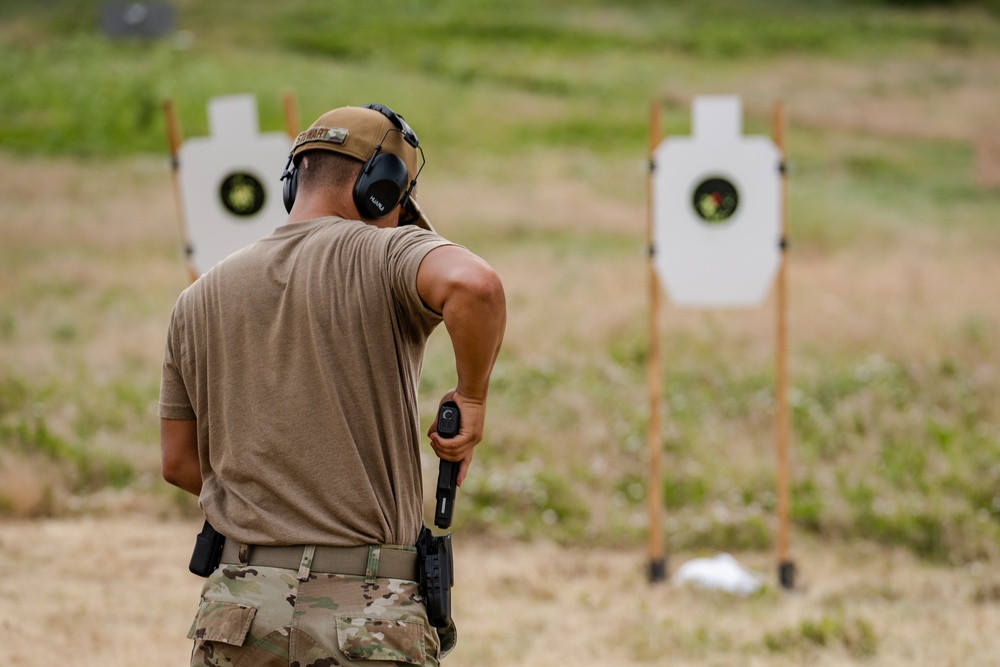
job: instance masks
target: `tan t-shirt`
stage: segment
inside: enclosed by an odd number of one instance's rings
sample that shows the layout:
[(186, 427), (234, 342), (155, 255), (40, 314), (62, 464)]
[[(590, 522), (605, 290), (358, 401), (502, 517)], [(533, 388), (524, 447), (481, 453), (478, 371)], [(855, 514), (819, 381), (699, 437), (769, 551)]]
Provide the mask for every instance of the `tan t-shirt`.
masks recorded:
[(169, 419), (196, 419), (203, 486), (199, 502), (212, 526), (232, 540), (259, 545), (307, 544), (349, 546), (374, 543), (414, 544), (422, 521), (422, 485), (419, 456), (420, 436), (416, 394), (426, 339), (442, 318), (423, 304), (415, 287), (418, 266), (428, 252), (449, 242), (436, 234), (413, 227), (382, 229), (356, 221), (326, 218), (281, 227), (269, 236), (223, 260), (181, 294), (172, 312), (163, 362), (159, 415)]

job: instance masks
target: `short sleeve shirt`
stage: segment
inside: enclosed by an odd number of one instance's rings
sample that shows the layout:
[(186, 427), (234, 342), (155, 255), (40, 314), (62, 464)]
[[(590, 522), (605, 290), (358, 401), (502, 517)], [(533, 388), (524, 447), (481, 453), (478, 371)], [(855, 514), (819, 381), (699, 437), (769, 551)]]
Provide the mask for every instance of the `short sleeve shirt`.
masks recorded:
[(449, 242), (433, 233), (414, 227), (382, 229), (356, 221), (324, 218), (280, 227), (270, 235), (222, 261), (183, 292), (172, 311), (163, 361), (159, 415), (169, 419), (196, 419), (203, 486), (199, 501), (212, 525), (231, 540), (260, 545), (309, 544), (343, 546), (377, 543), (413, 544), (423, 520), (417, 388), (426, 340), (442, 317), (423, 304), (416, 287), (417, 269), (428, 252)]

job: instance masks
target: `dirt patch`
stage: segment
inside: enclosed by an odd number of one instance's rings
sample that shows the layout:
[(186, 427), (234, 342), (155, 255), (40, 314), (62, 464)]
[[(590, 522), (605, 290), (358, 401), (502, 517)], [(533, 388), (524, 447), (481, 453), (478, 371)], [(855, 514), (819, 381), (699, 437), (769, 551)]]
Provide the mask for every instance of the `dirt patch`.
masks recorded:
[[(845, 130), (895, 137), (976, 141), (984, 123), (991, 121), (1000, 105), (1000, 56), (989, 54), (943, 56), (936, 55), (883, 58), (863, 61), (841, 60), (837, 61), (805, 58), (784, 61), (752, 73), (739, 73), (721, 87), (743, 97), (747, 111), (754, 116), (769, 118), (774, 102), (781, 100), (786, 106), (790, 121), (800, 126)], [(669, 91), (669, 100), (685, 107), (696, 92), (675, 89)]]
[(977, 136), (977, 141), (973, 142), (976, 148), (975, 168), (976, 181), (980, 188), (995, 190), (1000, 190), (1000, 123), (995, 122), (989, 126), (985, 124)]
[[(849, 551), (805, 544), (797, 554), (802, 587), (791, 595), (772, 589), (748, 599), (667, 584), (650, 586), (644, 576), (644, 554), (639, 550), (565, 548), (546, 542), (506, 542), (459, 534), (455, 536), (458, 559), (454, 614), (460, 629), (460, 645), (445, 664), (478, 666), (578, 664), (777, 665), (841, 665), (850, 661), (849, 633), (836, 634), (836, 627), (868, 628), (875, 650), (866, 663), (874, 666), (907, 664), (922, 667), (958, 664), (970, 667), (993, 665), (1000, 649), (1000, 607), (981, 593), (997, 583), (983, 568), (946, 569), (922, 564), (905, 554), (859, 546)], [(186, 664), (191, 646), (185, 638), (202, 583), (185, 569), (198, 521), (156, 522), (142, 515), (112, 518), (6, 523), (0, 531), (0, 568), (9, 574), (0, 583), (0, 665), (44, 667), (71, 659), (79, 667), (143, 664), (151, 667)], [(773, 572), (770, 554), (737, 554), (743, 564), (765, 573)], [(826, 644), (815, 641), (815, 628), (827, 627)], [(673, 554), (673, 570), (692, 555)]]

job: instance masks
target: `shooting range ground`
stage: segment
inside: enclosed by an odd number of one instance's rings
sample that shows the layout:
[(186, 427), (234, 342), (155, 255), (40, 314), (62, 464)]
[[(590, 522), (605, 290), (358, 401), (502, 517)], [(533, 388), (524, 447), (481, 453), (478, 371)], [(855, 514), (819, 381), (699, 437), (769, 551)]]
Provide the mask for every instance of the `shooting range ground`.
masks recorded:
[[(262, 132), (282, 132), (290, 118), (304, 128), (333, 104), (383, 101), (407, 116), (428, 156), (418, 197), (441, 233), (481, 254), (502, 275), (509, 305), (508, 328), (491, 387), (486, 437), (456, 501), (454, 528), (458, 563), (455, 609), (462, 636), (452, 662), (472, 666), (578, 664), (785, 665), (992, 666), (1000, 652), (1000, 251), (995, 161), (978, 145), (1000, 106), (1000, 19), (977, 3), (922, 10), (835, 1), (788, 11), (783, 0), (655, 3), (564, 3), (482, 1), (473, 16), (464, 0), (372, 12), (384, 0), (344, 5), (336, 20), (353, 28), (339, 43), (327, 2), (264, 3), (248, 14), (235, 0), (185, 4), (175, 19), (191, 40), (144, 43), (105, 40), (74, 3), (10, 0), (0, 13), (0, 281), (0, 570), (0, 664), (40, 667), (72, 655), (78, 665), (183, 663), (199, 582), (184, 569), (202, 519), (194, 501), (161, 481), (156, 409), (164, 338), (171, 305), (188, 284), (162, 104), (172, 99), (185, 138), (207, 135), (206, 102), (218, 95), (255, 94)], [(789, 492), (795, 592), (776, 586), (775, 381), (776, 296), (743, 313), (662, 308), (649, 319), (647, 200), (649, 101), (661, 100), (663, 136), (689, 135), (692, 98), (721, 93), (741, 96), (747, 134), (770, 135), (774, 102), (787, 110)], [(662, 499), (662, 548), (673, 571), (687, 560), (725, 550), (769, 579), (768, 589), (748, 599), (648, 582), (647, 506)], [(442, 328), (430, 340), (419, 394), (424, 427), (454, 378), (450, 344)], [(647, 360), (659, 353), (662, 486), (649, 488)], [(437, 463), (424, 447), (425, 490), (433, 489)], [(295, 94), (297, 110), (281, 106), (285, 91)], [(731, 21), (760, 21), (744, 32)]]
[[(807, 544), (796, 549), (811, 569), (824, 574), (792, 596), (771, 592), (748, 599), (666, 586), (650, 587), (634, 553), (607, 548), (561, 547), (545, 541), (530, 542), (464, 539), (457, 543), (455, 614), (462, 620), (460, 642), (449, 660), (463, 665), (545, 667), (563, 662), (633, 666), (665, 663), (681, 665), (740, 664), (791, 667), (807, 662), (824, 667), (860, 662), (877, 667), (906, 664), (922, 667), (956, 664), (987, 667), (1000, 649), (1000, 635), (992, 631), (1000, 621), (1000, 578), (984, 571), (927, 564), (903, 551)], [(187, 562), (197, 522), (151, 521), (144, 515), (11, 523), (4, 527), (0, 567), (19, 574), (0, 581), (0, 635), (17, 640), (0, 643), (0, 661), (7, 665), (51, 665), (71, 654), (79, 667), (140, 663), (160, 667), (185, 664), (191, 648), (185, 636), (203, 580), (174, 565)], [(752, 566), (770, 569), (770, 553), (749, 559)]]
[[(474, 191), (495, 218), (465, 233), (471, 246), (489, 230), (488, 260), (503, 274), (511, 306), (508, 345), (496, 372), (489, 447), (477, 453), (478, 469), (459, 493), (457, 528), (461, 549), (457, 605), (466, 620), (458, 655), (467, 665), (544, 664), (556, 651), (630, 666), (674, 654), (682, 663), (755, 657), (767, 665), (826, 664), (875, 650), (871, 665), (970, 663), (995, 641), (998, 581), (988, 516), (973, 514), (970, 532), (933, 532), (911, 492), (882, 481), (883, 505), (836, 493), (837, 474), (874, 484), (884, 475), (908, 486), (943, 470), (974, 494), (990, 461), (971, 461), (950, 405), (984, 421), (973, 433), (989, 428), (997, 380), (980, 361), (991, 357), (1000, 314), (967, 285), (998, 284), (994, 230), (910, 230), (862, 247), (810, 248), (793, 256), (790, 316), (797, 343), (797, 409), (809, 446), (797, 454), (799, 506), (799, 518), (796, 555), (804, 568), (797, 594), (742, 601), (665, 586), (648, 593), (642, 551), (643, 486), (630, 501), (645, 466), (642, 422), (593, 412), (610, 400), (617, 410), (644, 409), (641, 313), (645, 299), (640, 224), (635, 243), (617, 241), (602, 221), (642, 215), (643, 206), (610, 202), (573, 182), (553, 180), (532, 190), (524, 181), (502, 187), (472, 178), (465, 182), (430, 182), (425, 202), (443, 213), (441, 227), (459, 229), (460, 217), (448, 204)], [(169, 167), (145, 157), (108, 163), (99, 173), (75, 159), (1, 159), (5, 200), (25, 202), (8, 237), (19, 251), (5, 256), (15, 273), (4, 291), (5, 314), (14, 321), (4, 345), (6, 424), (23, 424), (19, 436), (53, 452), (19, 457), (5, 450), (3, 488), (15, 510), (30, 516), (60, 515), (63, 520), (5, 521), (0, 537), (5, 571), (17, 571), (0, 598), (0, 629), (20, 638), (42, 627), (62, 627), (84, 664), (108, 664), (109, 656), (162, 646), (154, 655), (185, 655), (189, 603), (200, 584), (182, 568), (200, 520), (191, 502), (159, 483), (155, 410), (162, 339), (171, 302), (188, 281), (176, 245), (176, 224)], [(682, 312), (661, 323), (670, 358), (697, 357), (673, 366), (690, 385), (667, 379), (667, 535), (675, 564), (723, 545), (760, 573), (773, 568), (772, 531), (758, 513), (703, 481), (712, 474), (763, 499), (773, 486), (769, 379), (739, 378), (738, 364), (773, 365), (773, 312), (763, 310), (732, 334), (716, 318)], [(146, 558), (157, 558), (154, 571), (169, 583), (129, 594), (130, 631), (108, 646), (99, 610), (116, 592), (111, 572), (134, 572)], [(704, 415), (695, 421), (706, 449), (684, 449), (680, 436), (689, 426), (680, 400), (697, 401), (702, 383), (725, 382), (723, 372), (737, 374), (731, 388), (746, 393), (746, 409), (733, 398), (722, 405), (739, 419)], [(920, 434), (932, 421), (955, 455), (885, 447), (873, 430)], [(515, 221), (553, 192), (567, 205), (542, 232), (524, 232)], [(60, 642), (3, 642), (7, 664), (43, 665)], [(428, 355), (425, 397), (447, 384), (447, 341), (437, 336)], [(53, 573), (44, 592), (19, 586), (44, 565)], [(831, 439), (844, 418), (859, 429), (844, 440)], [(560, 318), (537, 293), (560, 293)], [(715, 363), (704, 347), (732, 350)], [(582, 227), (574, 221), (584, 210), (598, 215)], [(574, 621), (601, 632), (566, 632)], [(117, 465), (131, 471), (122, 481), (112, 476)], [(65, 196), (42, 196), (53, 182)], [(531, 626), (536, 642), (513, 632)], [(498, 602), (487, 610), (477, 604), (485, 597)], [(940, 643), (943, 631), (960, 639)], [(865, 477), (874, 464), (884, 473)]]

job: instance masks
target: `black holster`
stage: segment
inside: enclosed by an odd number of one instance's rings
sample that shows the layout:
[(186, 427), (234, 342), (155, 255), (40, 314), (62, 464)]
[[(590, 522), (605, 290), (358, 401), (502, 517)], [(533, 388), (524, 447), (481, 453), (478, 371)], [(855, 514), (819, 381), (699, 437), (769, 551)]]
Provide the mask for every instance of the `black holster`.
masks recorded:
[(189, 569), (193, 574), (203, 577), (209, 577), (220, 564), (225, 537), (216, 531), (206, 519), (201, 532), (196, 538), (196, 542), (189, 565)]
[(442, 536), (435, 536), (425, 525), (421, 530), (417, 543), (420, 593), (424, 599), (430, 623), (437, 628), (445, 628), (453, 624), (451, 617), (451, 590), (454, 579), (454, 575), (450, 533)]

